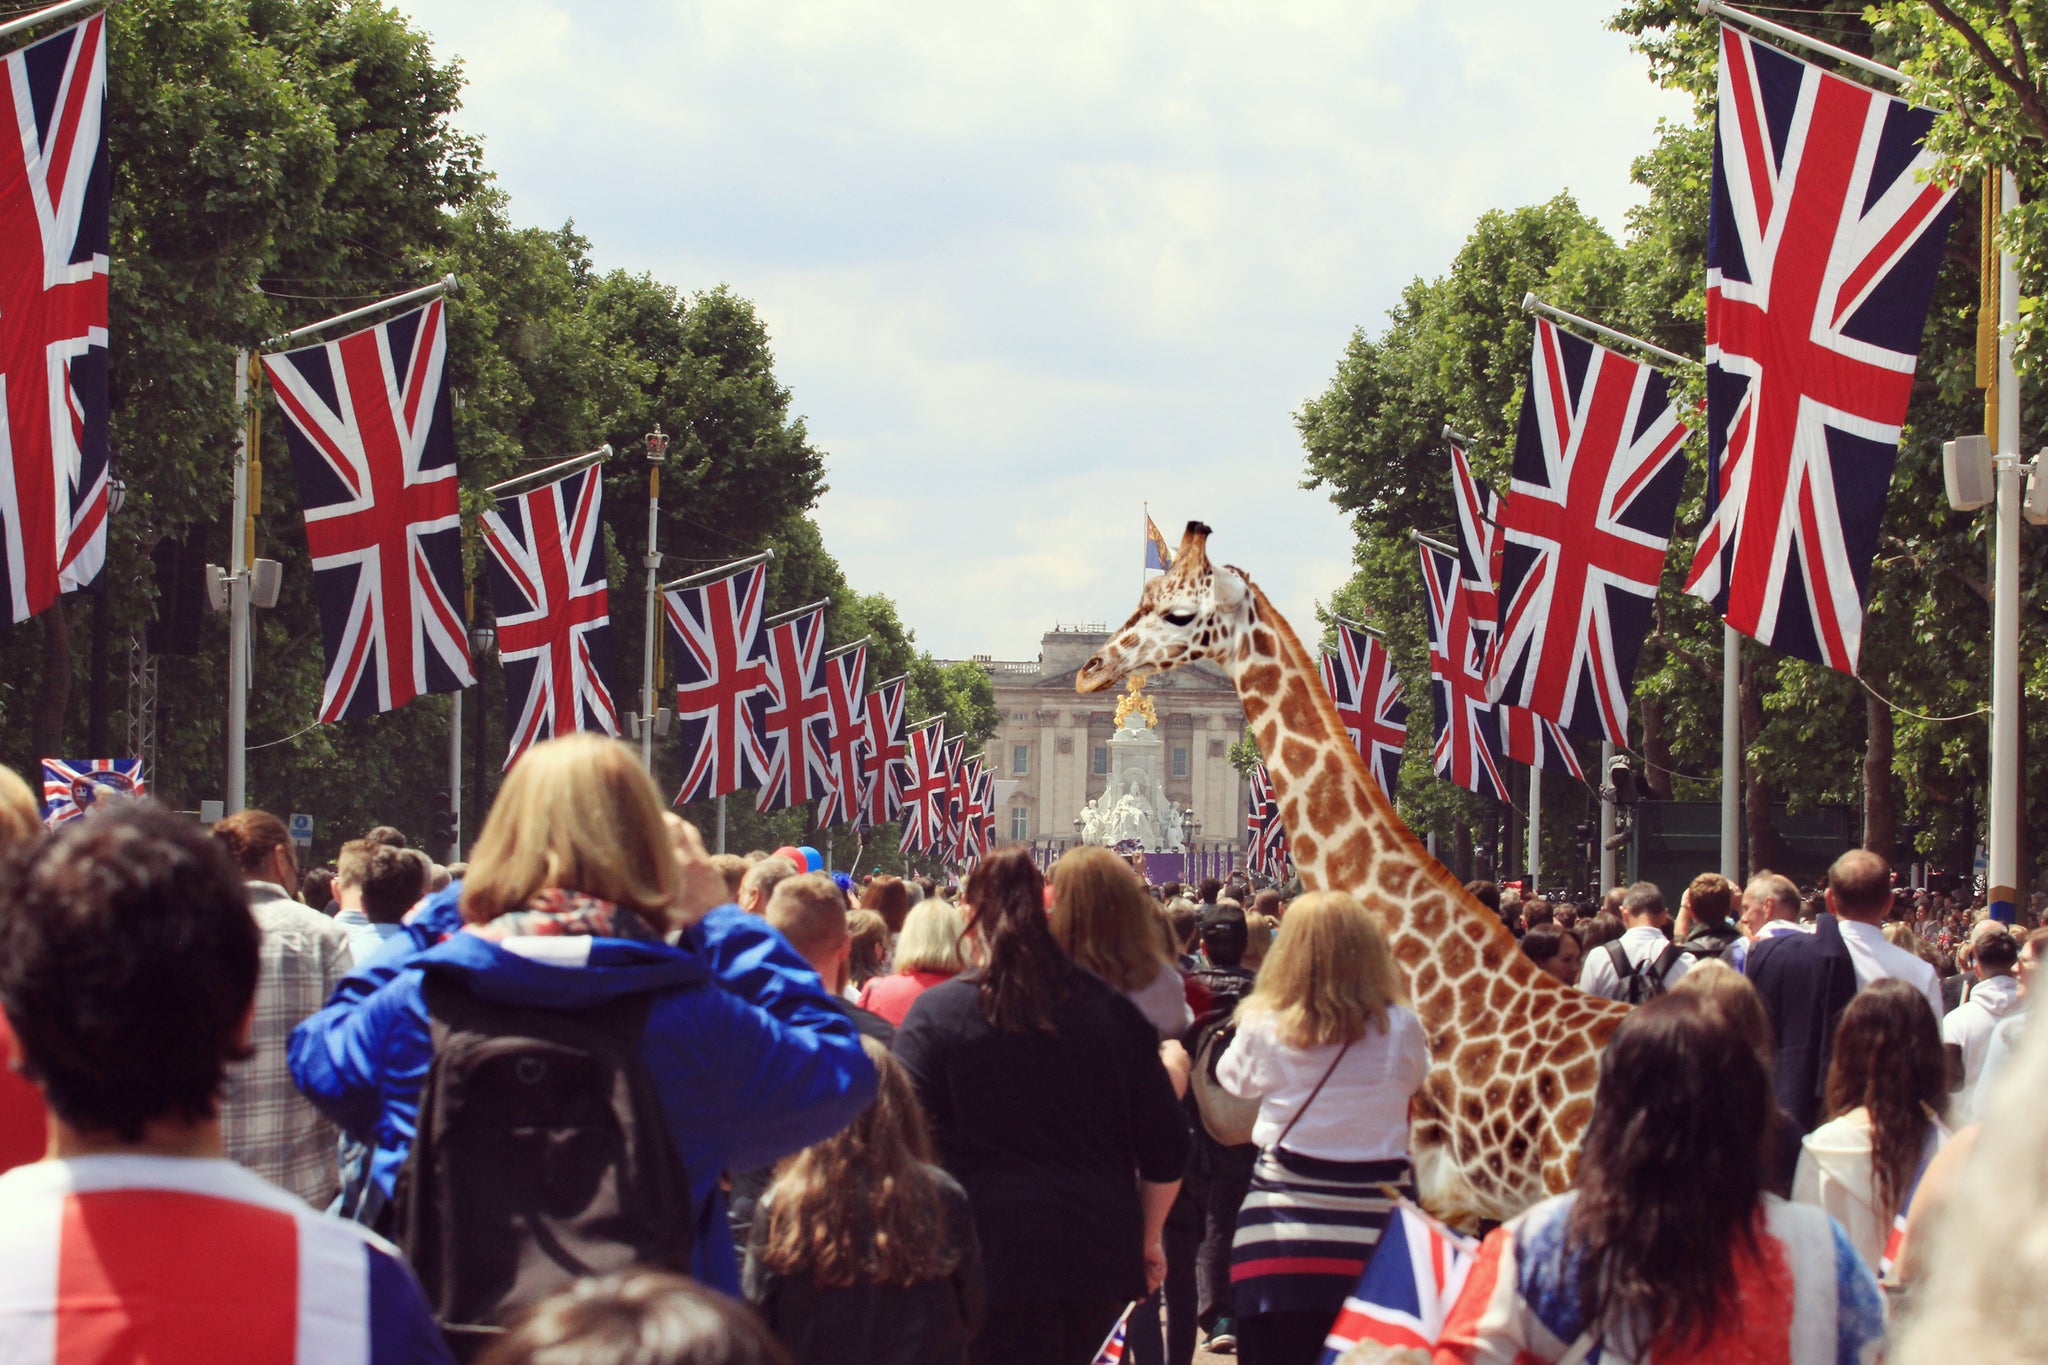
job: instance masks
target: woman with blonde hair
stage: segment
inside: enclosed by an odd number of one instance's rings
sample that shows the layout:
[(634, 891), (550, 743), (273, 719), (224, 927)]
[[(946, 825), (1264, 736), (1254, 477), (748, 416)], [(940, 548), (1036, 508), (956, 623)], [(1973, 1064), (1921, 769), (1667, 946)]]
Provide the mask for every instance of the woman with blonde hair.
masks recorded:
[(981, 1322), (987, 1298), (977, 1236), (966, 1191), (936, 1164), (931, 1139), (908, 1075), (878, 1041), (863, 1039), (880, 1079), (876, 1100), (846, 1129), (790, 1158), (764, 1196), (753, 1223), (744, 1272), (746, 1296), (802, 1365), (961, 1365)]
[(1260, 969), (1272, 947), (1280, 924), (1276, 917), (1256, 911), (1246, 911), (1245, 916), (1247, 939), (1242, 965), (1255, 972)]
[(962, 945), (965, 931), (963, 916), (956, 905), (936, 898), (920, 902), (909, 910), (896, 944), (894, 974), (872, 979), (860, 990), (859, 1006), (888, 1020), (894, 1026), (901, 1027), (911, 1005), (922, 992), (958, 974), (967, 964)]
[(1049, 919), (1054, 938), (1074, 961), (1102, 979), (1137, 1005), (1162, 1039), (1179, 1037), (1193, 1022), (1183, 980), (1167, 953), (1153, 902), (1143, 883), (1123, 860), (1106, 847), (1086, 845), (1063, 854), (1052, 870), (1054, 897)]
[[(852, 1026), (804, 963), (763, 965), (760, 953), (700, 949), (691, 926), (710, 912), (731, 916), (724, 879), (686, 823), (673, 836), (663, 818), (664, 803), (632, 751), (614, 740), (581, 732), (533, 746), (512, 766), (481, 832), (458, 896), (463, 927), (368, 980), (351, 977), (331, 1004), (294, 1033), (290, 1061), (300, 1090), (372, 1148), (370, 1207), (389, 1202), (419, 1126), (443, 1014), (481, 999), (549, 1031), (560, 1013), (640, 1021), (632, 1054), (659, 1105), (695, 1217), (694, 1249), (687, 1259), (675, 1253), (675, 1227), (619, 1237), (626, 1260), (686, 1272), (714, 1288), (736, 1294), (740, 1281), (731, 1239), (708, 1232), (726, 1226), (722, 1172), (760, 1167), (838, 1131), (872, 1099), (876, 1077)], [(470, 1283), (502, 1286), (496, 1302), (456, 1301), (430, 1265), (413, 1262), (445, 1327), (498, 1321), (589, 1268), (569, 1264), (511, 1230), (504, 1238), (505, 1265), (454, 1267)], [(544, 1164), (507, 1169), (505, 1181), (528, 1180), (534, 1199), (550, 1199)], [(531, 1273), (553, 1258), (558, 1277)], [(588, 1190), (562, 1193), (573, 1210)], [(438, 897), (422, 913), (442, 913)]]
[(1408, 1153), (1408, 1104), (1429, 1070), (1429, 1049), (1419, 1019), (1404, 1003), (1401, 979), (1381, 929), (1365, 906), (1347, 893), (1323, 891), (1297, 897), (1251, 992), (1237, 1009), (1238, 1031), (1217, 1067), (1217, 1079), (1230, 1093), (1261, 1102), (1252, 1137), (1260, 1152), (1239, 1217), (1232, 1256), (1232, 1290), (1239, 1352), (1248, 1365), (1309, 1365), (1321, 1359), (1324, 1337), (1359, 1276), (1393, 1208), (1388, 1189), (1413, 1190)]

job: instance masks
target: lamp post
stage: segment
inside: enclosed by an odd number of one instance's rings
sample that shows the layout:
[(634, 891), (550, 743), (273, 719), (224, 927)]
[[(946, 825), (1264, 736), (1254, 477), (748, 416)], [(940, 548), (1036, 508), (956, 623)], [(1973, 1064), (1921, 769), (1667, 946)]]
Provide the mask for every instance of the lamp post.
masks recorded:
[(643, 560), (647, 573), (643, 662), (643, 691), (639, 722), (640, 751), (643, 764), (651, 773), (655, 702), (655, 675), (659, 622), (658, 608), (660, 555), (658, 549), (659, 484), (661, 471), (670, 439), (658, 423), (645, 437), (649, 483), (647, 550)]
[(471, 725), (471, 742), (476, 755), (472, 763), (474, 774), (470, 787), (470, 807), (478, 813), (480, 826), (485, 807), (484, 799), (485, 751), (487, 728), (485, 681), (482, 667), (483, 661), (495, 653), (496, 644), (495, 625), (477, 620), (473, 615), (468, 635), (473, 663), (476, 667), (478, 699)]
[[(94, 756), (108, 755), (107, 719), (109, 708), (110, 641), (109, 562), (104, 559), (96, 581), (91, 647), (91, 677), (89, 693), (88, 747)], [(111, 521), (124, 505), (126, 485), (109, 467), (107, 501), (107, 546), (111, 548)]]

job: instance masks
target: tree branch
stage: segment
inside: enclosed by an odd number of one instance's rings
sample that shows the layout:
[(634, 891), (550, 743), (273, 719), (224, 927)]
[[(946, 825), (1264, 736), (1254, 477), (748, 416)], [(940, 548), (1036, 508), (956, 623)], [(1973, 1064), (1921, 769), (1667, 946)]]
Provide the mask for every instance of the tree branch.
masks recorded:
[(2044, 106), (2039, 91), (1998, 57), (1983, 35), (1957, 13), (1946, 0), (1925, 0), (1928, 5), (1944, 23), (1957, 33), (1992, 75), (2014, 92), (2027, 116), (2042, 137), (2048, 138), (2048, 106)]
[(2012, 14), (2008, 0), (1993, 0), (2013, 50), (2013, 64), (2017, 74), (2031, 85), (2033, 78), (2026, 52), (2026, 47)]

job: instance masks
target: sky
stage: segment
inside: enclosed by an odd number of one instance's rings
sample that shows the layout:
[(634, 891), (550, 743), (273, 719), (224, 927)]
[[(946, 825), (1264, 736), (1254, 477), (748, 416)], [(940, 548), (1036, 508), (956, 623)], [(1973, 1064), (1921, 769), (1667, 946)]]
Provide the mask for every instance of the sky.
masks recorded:
[(1323, 491), (1307, 491), (1293, 413), (1327, 386), (1354, 328), (1377, 332), (1406, 282), (1442, 273), (1481, 212), (1543, 201), (1565, 189), (1617, 235), (1640, 196), (1628, 168), (1683, 101), (1650, 86), (1642, 60), (1603, 25), (1618, 0), (1125, 0), (976, 5), (896, 0), (396, 0), (469, 79), (459, 126), (479, 136), (518, 223), (552, 226), (573, 218), (601, 267), (644, 271), (688, 291), (724, 283), (755, 303), (769, 330), (778, 372), (828, 465), (817, 521), (855, 590), (890, 595), (924, 647), (945, 658), (1031, 659), (1054, 624), (1121, 623), (1141, 588), (1143, 504), (1174, 543), (1189, 518), (1213, 525), (1212, 553), (1246, 570), (1306, 634), (1315, 608), (1349, 576), (1351, 532)]

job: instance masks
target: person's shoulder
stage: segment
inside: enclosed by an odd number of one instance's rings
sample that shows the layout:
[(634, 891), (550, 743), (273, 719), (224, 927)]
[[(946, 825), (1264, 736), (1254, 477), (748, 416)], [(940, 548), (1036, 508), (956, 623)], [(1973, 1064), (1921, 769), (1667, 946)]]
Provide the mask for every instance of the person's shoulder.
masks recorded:
[(266, 935), (279, 934), (296, 934), (323, 941), (348, 943), (348, 930), (323, 913), (299, 902), (284, 898), (266, 898), (250, 902), (252, 912)]

